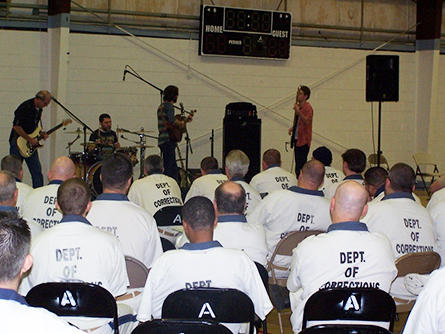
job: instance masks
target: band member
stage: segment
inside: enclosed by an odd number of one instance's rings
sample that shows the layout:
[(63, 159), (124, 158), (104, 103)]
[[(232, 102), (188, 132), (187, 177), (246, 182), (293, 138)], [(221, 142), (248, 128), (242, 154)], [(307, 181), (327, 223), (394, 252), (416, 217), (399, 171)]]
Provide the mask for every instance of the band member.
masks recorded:
[(163, 103), (159, 106), (157, 111), (158, 123), (158, 129), (159, 133), (158, 138), (158, 145), (161, 151), (163, 160), (164, 170), (164, 174), (171, 177), (176, 180), (178, 180), (178, 168), (176, 162), (176, 158), (175, 151), (176, 143), (170, 140), (169, 129), (172, 127), (175, 120), (174, 113), (174, 108), (173, 104), (177, 102), (179, 91), (177, 86), (169, 85), (163, 90)]
[(295, 159), (295, 169), (297, 178), (303, 165), (306, 163), (308, 154), (310, 147), (312, 135), (312, 128), (313, 110), (311, 105), (307, 101), (309, 100), (311, 92), (307, 86), (299, 86), (297, 91), (296, 102), (293, 108), (295, 112), (294, 123), (292, 127), (288, 131), (289, 135), (291, 135), (291, 143), (293, 143)]
[(110, 129), (112, 125), (111, 116), (108, 114), (104, 113), (99, 116), (99, 123), (100, 127), (90, 135), (89, 141), (95, 142), (101, 144), (112, 146), (115, 148), (119, 148), (120, 146), (116, 132)]
[[(14, 113), (13, 127), (12, 127), (9, 139), (10, 147), (10, 154), (16, 156), (23, 161), (24, 159), (31, 174), (33, 187), (36, 188), (43, 185), (43, 177), (38, 152), (36, 149), (30, 157), (23, 159), (18, 149), (16, 141), (19, 136), (20, 136), (27, 140), (32, 146), (36, 146), (39, 144), (37, 139), (30, 137), (29, 134), (33, 133), (41, 122), (42, 109), (48, 105), (51, 100), (51, 96), (49, 92), (45, 90), (41, 90), (34, 97), (21, 103)], [(48, 135), (43, 131), (39, 132), (43, 137), (43, 139), (47, 139)]]

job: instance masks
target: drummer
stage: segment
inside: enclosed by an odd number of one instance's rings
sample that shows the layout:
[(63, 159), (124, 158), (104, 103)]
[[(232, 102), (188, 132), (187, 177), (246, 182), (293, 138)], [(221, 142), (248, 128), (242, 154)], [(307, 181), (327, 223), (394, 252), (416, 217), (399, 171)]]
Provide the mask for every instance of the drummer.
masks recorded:
[(116, 132), (110, 129), (112, 125), (111, 116), (108, 114), (104, 113), (99, 116), (99, 125), (101, 126), (90, 135), (89, 141), (101, 145), (109, 146), (113, 148), (113, 150), (119, 148), (120, 146)]

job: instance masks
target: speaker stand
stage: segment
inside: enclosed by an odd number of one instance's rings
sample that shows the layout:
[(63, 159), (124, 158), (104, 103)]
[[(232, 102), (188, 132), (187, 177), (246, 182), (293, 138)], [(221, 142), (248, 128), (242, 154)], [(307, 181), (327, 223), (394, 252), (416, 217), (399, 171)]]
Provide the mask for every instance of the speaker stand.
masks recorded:
[(381, 155), (382, 154), (381, 147), (381, 109), (382, 101), (379, 101), (378, 114), (378, 139), (377, 158), (377, 166), (380, 167)]

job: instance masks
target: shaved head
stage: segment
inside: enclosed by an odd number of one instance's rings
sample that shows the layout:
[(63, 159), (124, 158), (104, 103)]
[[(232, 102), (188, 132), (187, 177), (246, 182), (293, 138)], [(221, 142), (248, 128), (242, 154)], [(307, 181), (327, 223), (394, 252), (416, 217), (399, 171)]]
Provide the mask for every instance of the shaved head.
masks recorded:
[(65, 156), (61, 156), (57, 158), (56, 158), (52, 164), (49, 171), (48, 172), (48, 178), (50, 181), (53, 180), (60, 180), (65, 181), (75, 176), (75, 166), (72, 160), (69, 158)]
[(298, 181), (299, 186), (306, 189), (315, 190), (319, 188), (322, 183), (324, 179), (325, 169), (324, 165), (318, 160), (312, 159), (305, 163), (301, 171)]
[(352, 221), (359, 221), (364, 212), (365, 207), (368, 199), (368, 193), (364, 187), (358, 183), (352, 180), (341, 183), (337, 189), (334, 197), (331, 203), (331, 216), (333, 223)]

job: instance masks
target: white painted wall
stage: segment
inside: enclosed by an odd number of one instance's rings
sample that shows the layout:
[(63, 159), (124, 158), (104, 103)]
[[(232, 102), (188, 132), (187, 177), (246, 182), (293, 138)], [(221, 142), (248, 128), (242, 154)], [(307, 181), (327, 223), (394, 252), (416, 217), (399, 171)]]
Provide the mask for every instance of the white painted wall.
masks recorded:
[[(134, 130), (143, 127), (157, 132), (156, 109), (159, 103), (159, 93), (147, 85), (128, 75), (126, 81), (122, 81), (123, 68), (128, 63), (145, 79), (162, 88), (169, 84), (176, 84), (180, 90), (180, 99), (187, 109), (198, 109), (198, 113), (189, 127), (195, 153), (191, 156), (190, 167), (197, 167), (203, 157), (210, 154), (210, 130), (216, 129), (215, 155), (221, 161), (222, 147), (222, 123), (225, 105), (230, 102), (247, 100), (219, 84), (220, 83), (252, 99), (260, 111), (265, 106), (273, 105), (273, 109), (259, 112), (263, 121), (262, 150), (274, 147), (282, 152), (285, 168), (290, 168), (292, 153), (284, 153), (284, 142), (288, 140), (287, 129), (290, 125), (296, 85), (304, 84), (314, 87), (310, 101), (315, 111), (312, 150), (319, 145), (328, 145), (335, 154), (334, 166), (340, 167), (340, 154), (347, 148), (354, 147), (362, 149), (368, 154), (373, 152), (371, 129), (371, 104), (365, 101), (365, 61), (367, 51), (303, 47), (292, 47), (292, 60), (284, 61), (198, 57), (198, 42), (193, 40), (143, 38), (135, 40), (128, 37), (85, 34), (71, 34), (66, 101), (60, 101), (91, 126), (96, 129), (98, 114), (105, 112), (112, 114), (113, 126)], [(3, 157), (8, 151), (8, 138), (14, 110), (19, 103), (47, 85), (46, 32), (1, 31), (0, 42), (8, 46), (0, 49), (1, 78), (0, 87), (1, 126), (0, 153)], [(400, 53), (400, 102), (383, 104), (382, 140), (384, 153), (391, 164), (402, 161), (412, 164), (411, 156), (414, 149), (415, 53)], [(439, 93), (439, 102), (433, 149), (444, 156), (440, 161), (445, 167), (445, 150), (441, 144), (441, 126), (445, 121)], [(57, 136), (56, 155), (66, 154), (65, 146), (75, 135), (61, 134)], [(185, 63), (185, 67), (158, 53), (154, 48)], [(377, 134), (377, 103), (374, 104), (375, 130)], [(59, 107), (57, 120), (67, 117)], [(148, 154), (158, 152), (156, 147), (148, 150)], [(440, 86), (444, 88), (443, 79), (439, 74)], [(73, 124), (66, 130), (74, 130), (78, 126)], [(212, 79), (204, 79), (197, 70)], [(148, 144), (156, 145), (156, 140), (148, 140)], [(440, 65), (440, 73), (445, 72), (445, 66)], [(120, 139), (123, 146), (132, 144)], [(81, 147), (77, 144), (73, 149), (80, 151)]]

